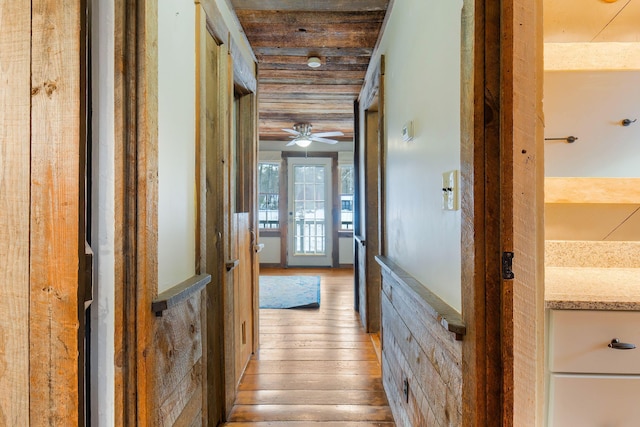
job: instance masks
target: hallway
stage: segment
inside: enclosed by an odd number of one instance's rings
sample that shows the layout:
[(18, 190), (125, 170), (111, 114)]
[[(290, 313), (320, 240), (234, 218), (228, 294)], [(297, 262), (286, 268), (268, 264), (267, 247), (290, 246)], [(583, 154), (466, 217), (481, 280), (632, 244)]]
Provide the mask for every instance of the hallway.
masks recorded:
[(319, 309), (292, 310), (260, 310), (260, 351), (250, 361), (239, 387), (239, 392), (228, 423), (223, 425), (231, 427), (254, 426), (285, 426), (290, 427), (315, 426), (390, 427), (395, 425), (382, 386), (380, 366), (370, 338), (363, 330), (353, 309), (353, 276), (351, 270), (261, 269), (261, 275), (321, 275), (321, 303)]

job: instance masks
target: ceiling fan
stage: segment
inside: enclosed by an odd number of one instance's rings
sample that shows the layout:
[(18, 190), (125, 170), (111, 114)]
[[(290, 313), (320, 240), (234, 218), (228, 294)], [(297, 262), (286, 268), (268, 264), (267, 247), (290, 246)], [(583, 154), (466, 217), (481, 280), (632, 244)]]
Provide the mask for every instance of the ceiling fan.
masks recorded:
[(339, 131), (326, 132), (313, 134), (311, 131), (312, 129), (312, 125), (308, 123), (297, 123), (293, 125), (293, 129), (281, 129), (284, 131), (294, 135), (289, 138), (294, 138), (285, 146), (291, 146), (295, 144), (301, 147), (306, 147), (310, 145), (312, 141), (322, 142), (329, 144), (335, 144), (339, 141), (331, 139), (327, 139), (326, 137), (343, 136), (343, 132)]

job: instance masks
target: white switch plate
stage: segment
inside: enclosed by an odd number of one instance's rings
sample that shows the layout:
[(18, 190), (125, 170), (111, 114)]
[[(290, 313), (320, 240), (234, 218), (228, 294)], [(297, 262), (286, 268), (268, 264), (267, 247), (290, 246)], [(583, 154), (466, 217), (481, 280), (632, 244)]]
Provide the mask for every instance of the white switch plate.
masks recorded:
[(454, 211), (459, 209), (459, 181), (458, 176), (459, 174), (458, 169), (442, 173), (442, 210), (452, 210)]

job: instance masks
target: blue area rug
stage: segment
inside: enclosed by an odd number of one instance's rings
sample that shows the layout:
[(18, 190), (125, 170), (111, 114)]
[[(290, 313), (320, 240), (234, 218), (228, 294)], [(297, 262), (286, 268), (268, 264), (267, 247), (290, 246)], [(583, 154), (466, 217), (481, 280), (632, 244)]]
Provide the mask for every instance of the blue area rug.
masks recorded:
[(260, 286), (259, 303), (260, 308), (277, 309), (300, 308), (318, 308), (320, 305), (320, 276), (259, 276), (259, 283)]

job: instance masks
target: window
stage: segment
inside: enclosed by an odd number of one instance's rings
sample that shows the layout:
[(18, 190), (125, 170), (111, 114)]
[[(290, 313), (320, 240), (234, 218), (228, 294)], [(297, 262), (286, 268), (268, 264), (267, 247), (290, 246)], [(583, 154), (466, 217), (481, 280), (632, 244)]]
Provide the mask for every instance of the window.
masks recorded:
[(271, 162), (260, 162), (258, 165), (258, 217), (260, 229), (280, 229), (279, 218), (279, 196), (280, 188), (279, 175), (280, 167), (279, 163)]
[(340, 207), (341, 211), (340, 220), (340, 230), (346, 230), (353, 231), (353, 216), (354, 182), (353, 176), (354, 170), (353, 165), (344, 165), (339, 166), (340, 180)]

